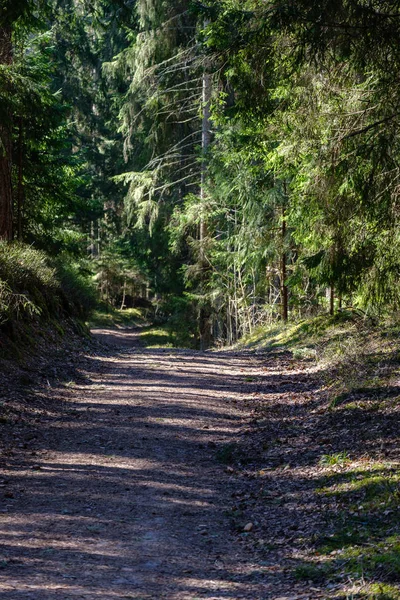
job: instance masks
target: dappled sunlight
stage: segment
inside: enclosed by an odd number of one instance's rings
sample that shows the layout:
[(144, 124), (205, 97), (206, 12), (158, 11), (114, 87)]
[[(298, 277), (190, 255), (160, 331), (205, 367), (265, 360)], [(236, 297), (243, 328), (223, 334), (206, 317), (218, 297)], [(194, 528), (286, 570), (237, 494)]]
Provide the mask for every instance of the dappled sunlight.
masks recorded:
[(248, 580), (252, 565), (236, 559), (225, 515), (229, 478), (215, 460), (215, 449), (236, 436), (241, 420), (239, 409), (231, 407), (231, 400), (240, 403), (244, 393), (251, 393), (256, 366), (246, 371), (243, 359), (231, 365), (232, 357), (176, 352), (149, 352), (115, 358), (88, 357), (80, 380), (62, 387), (38, 423), (34, 457), (24, 463), (11, 462), (4, 475), (14, 492), (6, 502), (1, 519), (2, 556), (5, 568), (0, 570), (0, 584), (11, 598), (24, 598), (31, 591), (46, 600), (57, 596), (107, 599), (115, 597), (185, 599), (200, 595), (234, 600), (254, 591), (254, 598), (261, 597), (261, 580)]
[[(367, 457), (380, 419), (363, 431), (343, 420), (340, 411), (332, 411), (320, 391), (320, 381), (313, 365), (302, 366), (285, 355), (279, 371), (276, 357), (237, 357), (231, 353), (202, 353), (158, 350), (133, 352), (125, 349), (116, 357), (87, 357), (78, 378), (57, 391), (37, 421), (33, 455), (21, 462), (11, 460), (4, 476), (13, 492), (5, 501), (1, 524), (3, 547), (0, 559), (0, 582), (17, 586), (8, 598), (24, 598), (24, 579), (43, 581), (40, 600), (50, 600), (62, 589), (63, 598), (109, 599), (115, 597), (188, 600), (199, 597), (230, 600), (271, 598), (292, 594), (304, 577), (321, 578), (319, 564), (309, 564), (306, 549), (312, 539), (323, 539), (319, 514), (334, 521), (341, 503), (354, 500), (360, 513), (358, 494), (375, 494), (377, 505), (385, 500), (391, 469), (383, 463), (381, 472), (375, 464), (373, 474)], [(255, 567), (245, 549), (250, 541), (265, 558)], [(344, 450), (337, 423), (355, 443), (350, 456)], [(327, 556), (326, 569), (340, 565), (339, 556)], [(387, 562), (393, 564), (393, 551), (388, 550)], [(253, 498), (258, 500), (261, 513), (257, 515)], [(386, 427), (388, 439), (397, 432)], [(331, 530), (330, 544), (335, 544), (335, 531)], [(363, 480), (349, 482), (352, 473)], [(250, 534), (243, 528), (250, 522)], [(299, 583), (292, 576), (299, 573)]]

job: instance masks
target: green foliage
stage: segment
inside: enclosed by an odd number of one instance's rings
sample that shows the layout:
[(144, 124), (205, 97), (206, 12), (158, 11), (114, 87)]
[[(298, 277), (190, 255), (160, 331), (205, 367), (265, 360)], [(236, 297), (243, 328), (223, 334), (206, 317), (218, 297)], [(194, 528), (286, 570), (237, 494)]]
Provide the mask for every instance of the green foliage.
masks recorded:
[[(396, 467), (372, 462), (363, 466), (332, 473), (323, 478), (323, 486), (316, 492), (323, 497), (333, 496), (338, 507), (338, 511), (328, 526), (329, 534), (321, 533), (316, 542), (317, 556), (323, 559), (318, 567), (323, 580), (349, 577), (354, 581), (363, 580), (363, 585), (357, 598), (399, 598), (393, 594), (394, 589), (390, 584), (398, 578), (400, 572), (399, 549), (400, 539), (398, 527), (398, 493), (399, 475)], [(307, 564), (299, 568), (305, 573), (309, 567)]]
[(40, 314), (40, 309), (24, 294), (20, 294), (13, 292), (6, 282), (0, 280), (0, 325), (14, 318), (19, 318), (21, 314), (31, 317), (31, 316)]
[(169, 335), (172, 345), (178, 347), (196, 347), (197, 342), (198, 330), (196, 307), (193, 303), (191, 297), (186, 295), (182, 297), (173, 295), (167, 297), (156, 306), (155, 321), (161, 323)]
[(146, 322), (146, 316), (141, 309), (134, 308), (121, 310), (115, 308), (108, 304), (97, 306), (99, 307), (91, 313), (89, 321), (90, 327), (104, 327), (108, 328), (123, 327), (134, 327), (143, 326)]
[(69, 258), (58, 257), (55, 261), (51, 261), (55, 268), (55, 272), (59, 287), (64, 309), (68, 314), (75, 315), (83, 319), (87, 318), (98, 304), (98, 297), (96, 289), (90, 277), (91, 273), (80, 266), (79, 264), (70, 262)]
[[(53, 313), (57, 312), (58, 306), (57, 294), (58, 282), (55, 273), (55, 269), (50, 267), (48, 258), (44, 253), (37, 251), (30, 247), (24, 247), (18, 244), (11, 245), (4, 243), (0, 243), (0, 279), (3, 285), (3, 319), (7, 316), (19, 318), (23, 313), (30, 316)], [(7, 303), (7, 294), (9, 299)]]
[[(15, 237), (55, 255), (69, 253), (76, 263), (89, 250), (102, 299), (117, 305), (128, 286), (159, 296), (160, 310), (175, 329), (187, 316), (191, 323), (201, 315), (217, 343), (232, 343), (262, 326), (286, 319), (286, 303), (292, 321), (341, 308), (360, 308), (377, 317), (399, 309), (400, 272), (398, 90), (396, 75), (400, 63), (398, 3), (301, 0), (295, 3), (254, 0), (210, 2), (139, 0), (133, 7), (129, 0), (4, 1), (1, 8), (7, 41), (12, 33), (12, 52), (0, 67), (0, 127), (13, 142), (12, 171)], [(182, 333), (183, 343), (196, 343), (195, 326)], [(180, 307), (161, 308), (176, 296), (183, 297)], [(211, 86), (211, 102), (205, 102), (205, 88)], [(211, 128), (211, 143), (203, 144)]]
[(9, 244), (2, 242), (0, 248), (0, 315), (1, 323), (6, 324), (19, 319), (44, 319), (57, 318), (63, 316), (86, 317), (97, 303), (97, 297), (95, 291), (87, 276), (75, 265), (68, 263), (66, 259), (51, 260), (44, 252), (36, 250), (29, 246), (15, 243)]
[(347, 464), (350, 460), (349, 456), (346, 450), (335, 454), (325, 455), (321, 456), (319, 463), (322, 466), (343, 466)]

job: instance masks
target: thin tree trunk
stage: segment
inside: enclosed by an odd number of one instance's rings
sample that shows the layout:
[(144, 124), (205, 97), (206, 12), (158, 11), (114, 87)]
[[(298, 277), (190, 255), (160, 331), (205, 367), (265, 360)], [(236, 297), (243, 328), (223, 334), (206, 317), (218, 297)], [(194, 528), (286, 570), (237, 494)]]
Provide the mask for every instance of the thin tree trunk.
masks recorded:
[(96, 243), (95, 234), (95, 230), (94, 221), (91, 221), (90, 236), (90, 254), (92, 259), (96, 258), (97, 254)]
[(19, 122), (19, 134), (18, 175), (17, 202), (17, 239), (22, 242), (22, 223), (23, 201), (23, 138), (23, 121), (21, 116)]
[(126, 292), (126, 279), (124, 279), (123, 292), (121, 305), (120, 309), (122, 310), (125, 306)]
[(288, 317), (288, 289), (285, 283), (287, 274), (286, 261), (285, 241), (286, 237), (286, 222), (285, 211), (283, 208), (282, 213), (282, 223), (281, 232), (282, 242), (281, 265), (280, 283), (281, 293), (281, 316), (283, 321), (287, 323)]
[(334, 316), (334, 304), (335, 296), (334, 287), (335, 286), (331, 285), (330, 290), (330, 310), (329, 312), (330, 316)]
[[(204, 71), (203, 76), (203, 88), (202, 97), (203, 107), (202, 130), (202, 152), (203, 156), (201, 172), (201, 186), (200, 193), (202, 213), (204, 212), (204, 203), (206, 196), (205, 188), (206, 180), (206, 163), (205, 156), (210, 145), (211, 141), (210, 103), (211, 99), (211, 87), (212, 83), (210, 74)], [(200, 242), (201, 258), (205, 261), (205, 254), (204, 243), (208, 234), (206, 221), (203, 214), (202, 215), (200, 225)]]
[[(5, 118), (0, 124), (0, 239), (10, 241), (13, 235), (12, 218), (12, 206), (13, 202), (12, 193), (12, 179), (11, 175), (12, 163), (12, 140), (11, 136), (12, 126), (11, 114), (6, 114)], [(12, 50), (11, 27), (0, 27), (0, 65), (11, 65), (12, 61)]]
[(199, 237), (200, 249), (201, 289), (203, 298), (200, 310), (199, 317), (200, 350), (205, 350), (210, 344), (211, 340), (210, 323), (209, 325), (210, 310), (204, 300), (206, 272), (208, 267), (206, 257), (206, 251), (205, 246), (208, 235), (207, 225), (204, 213), (204, 207), (206, 194), (205, 190), (206, 176), (206, 163), (205, 156), (210, 145), (211, 139), (210, 107), (212, 83), (210, 74), (207, 71), (207, 64), (203, 73), (203, 83), (202, 100), (203, 104), (202, 133), (202, 152), (203, 156), (201, 172), (201, 186), (200, 190), (201, 210), (201, 216)]
[(102, 220), (98, 219), (97, 224), (97, 256), (100, 257), (101, 255), (101, 221)]

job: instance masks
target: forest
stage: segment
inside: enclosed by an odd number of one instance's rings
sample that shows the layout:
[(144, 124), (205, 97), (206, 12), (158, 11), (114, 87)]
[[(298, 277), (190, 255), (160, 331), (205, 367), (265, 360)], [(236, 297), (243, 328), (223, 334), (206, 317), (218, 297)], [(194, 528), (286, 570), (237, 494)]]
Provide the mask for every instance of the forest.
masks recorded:
[(5, 600), (163, 600), (400, 600), (400, 468), (399, 447), (400, 373), (400, 0), (0, 0), (0, 589)]
[(4, 320), (12, 311), (28, 314), (40, 309), (22, 279), (10, 274), (10, 261), (26, 265), (33, 277), (57, 279), (50, 284), (74, 288), (80, 311), (90, 310), (98, 294), (104, 302), (119, 307), (144, 299), (153, 303), (160, 318), (185, 322), (194, 345), (231, 344), (260, 325), (349, 309), (375, 316), (397, 312), (399, 300), (399, 161), (398, 126), (400, 117), (397, 78), (399, 60), (400, 3), (371, 0), (292, 1), (238, 0), (2, 0), (0, 10), (0, 251), (0, 305)]

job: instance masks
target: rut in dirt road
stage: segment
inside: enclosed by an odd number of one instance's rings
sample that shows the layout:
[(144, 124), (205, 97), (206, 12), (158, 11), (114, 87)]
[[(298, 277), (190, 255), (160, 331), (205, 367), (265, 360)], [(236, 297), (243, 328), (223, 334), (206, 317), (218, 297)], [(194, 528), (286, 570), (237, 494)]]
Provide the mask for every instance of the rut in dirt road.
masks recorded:
[(3, 474), (3, 483), (9, 490), (1, 513), (2, 560), (0, 574), (0, 588), (4, 599), (64, 600), (75, 598), (110, 600), (116, 598), (190, 600), (201, 598), (232, 600), (273, 598), (264, 582), (234, 534), (225, 511), (231, 498), (232, 477), (216, 459), (216, 448), (233, 440), (243, 419), (243, 413), (233, 406), (232, 399), (241, 398), (246, 391), (246, 378), (252, 371), (252, 358), (223, 353), (199, 353), (175, 350), (144, 350), (137, 347), (129, 348), (136, 334), (107, 334), (124, 348), (85, 359), (82, 365), (83, 381), (57, 392), (45, 412), (37, 420), (32, 443), (35, 451), (24, 460), (14, 459)]

